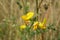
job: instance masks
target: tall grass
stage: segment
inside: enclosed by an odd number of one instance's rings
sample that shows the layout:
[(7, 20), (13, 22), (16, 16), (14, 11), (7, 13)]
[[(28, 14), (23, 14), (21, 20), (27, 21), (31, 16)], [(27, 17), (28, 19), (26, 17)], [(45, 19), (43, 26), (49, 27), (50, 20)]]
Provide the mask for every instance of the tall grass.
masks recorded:
[[(24, 36), (26, 36), (25, 34), (27, 33), (23, 33), (20, 35), (20, 31), (19, 30), (21, 30), (19, 28), (20, 25), (22, 25), (24, 22), (21, 18), (22, 15), (26, 14), (27, 12), (32, 11), (35, 13), (34, 17), (37, 15), (36, 19), (39, 21), (41, 21), (42, 22), (45, 17), (47, 18), (47, 22), (46, 25), (50, 27), (50, 29), (49, 30), (46, 30), (46, 32), (43, 32), (44, 33), (36, 34), (32, 38), (29, 38), (29, 35), (27, 35), (27, 39), (23, 39), (23, 40), (60, 40), (60, 0), (0, 0), (0, 40), (22, 40), (21, 35), (23, 35), (23, 38), (26, 38)], [(51, 25), (51, 26), (48, 25)], [(37, 14), (38, 14), (38, 15)], [(51, 30), (52, 29), (52, 30)]]

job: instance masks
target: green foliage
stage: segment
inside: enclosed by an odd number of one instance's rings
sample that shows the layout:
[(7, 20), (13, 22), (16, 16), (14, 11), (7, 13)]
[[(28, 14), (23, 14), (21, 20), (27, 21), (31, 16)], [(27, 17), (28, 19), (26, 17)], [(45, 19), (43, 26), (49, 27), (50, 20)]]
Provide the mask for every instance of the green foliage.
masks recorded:
[(22, 7), (22, 5), (21, 5), (19, 0), (16, 1), (18, 2), (16, 2), (19, 7), (20, 10)]
[(60, 40), (60, 33), (58, 33), (58, 40)]

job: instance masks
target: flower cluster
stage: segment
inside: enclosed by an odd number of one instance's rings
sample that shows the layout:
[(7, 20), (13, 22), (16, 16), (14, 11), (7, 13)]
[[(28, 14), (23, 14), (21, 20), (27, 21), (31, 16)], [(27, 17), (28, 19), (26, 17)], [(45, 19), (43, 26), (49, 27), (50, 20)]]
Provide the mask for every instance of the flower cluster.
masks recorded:
[[(27, 28), (26, 22), (27, 24), (32, 21), (29, 20), (34, 16), (34, 12), (29, 12), (21, 17), (25, 22), (25, 24), (21, 25), (20, 28), (22, 30), (26, 28)], [(32, 30), (42, 29), (46, 29), (46, 18), (44, 18), (43, 22), (33, 21), (32, 27), (31, 25)]]
[(36, 30), (38, 28), (42, 29), (46, 29), (46, 23), (45, 25), (46, 21), (46, 18), (44, 18), (43, 22), (37, 22), (39, 21), (34, 22), (33, 26), (33, 30)]

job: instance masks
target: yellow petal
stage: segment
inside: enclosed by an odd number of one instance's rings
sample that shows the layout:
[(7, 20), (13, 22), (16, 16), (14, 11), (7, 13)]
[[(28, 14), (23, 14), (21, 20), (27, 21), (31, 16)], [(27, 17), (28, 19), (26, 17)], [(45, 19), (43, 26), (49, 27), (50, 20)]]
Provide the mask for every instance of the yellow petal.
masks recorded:
[(38, 26), (38, 21), (37, 21), (35, 22), (34, 22), (33, 26), (33, 30), (36, 30)]
[(41, 27), (45, 26), (44, 25), (44, 24), (40, 22), (39, 25)]
[(40, 28), (42, 29), (46, 29), (46, 28), (44, 24), (40, 22), (39, 25)]
[(21, 17), (23, 20), (27, 20), (26, 17), (26, 15), (24, 15)]
[(46, 19), (45, 17), (42, 23), (45, 24), (46, 23)]
[(22, 16), (22, 19), (26, 21), (27, 20), (31, 19), (33, 17), (34, 13), (32, 12), (28, 12), (27, 14)]
[(39, 23), (39, 27), (42, 29), (46, 29), (45, 24), (46, 26), (46, 18), (44, 18), (43, 22), (41, 22)]
[(32, 18), (34, 14), (33, 12), (28, 12), (26, 16), (28, 17), (25, 19), (29, 19), (28, 20)]
[(36, 30), (37, 28), (37, 26), (35, 26), (34, 25), (33, 30)]
[(42, 29), (46, 29), (45, 25)]
[(35, 22), (34, 22), (33, 26), (38, 25), (38, 21), (37, 21)]
[(21, 25), (20, 28), (21, 30), (26, 28), (26, 25)]

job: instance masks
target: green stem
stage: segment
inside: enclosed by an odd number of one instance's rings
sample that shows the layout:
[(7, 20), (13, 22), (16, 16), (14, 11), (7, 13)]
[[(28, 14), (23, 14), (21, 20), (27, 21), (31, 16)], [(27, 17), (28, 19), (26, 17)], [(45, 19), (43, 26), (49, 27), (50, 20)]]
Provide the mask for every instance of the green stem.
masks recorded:
[[(38, 15), (38, 0), (36, 0), (36, 12)], [(37, 15), (36, 20), (38, 20), (38, 16)]]
[(42, 34), (42, 40), (44, 40), (44, 31)]
[(38, 0), (36, 0), (36, 12), (38, 15)]

